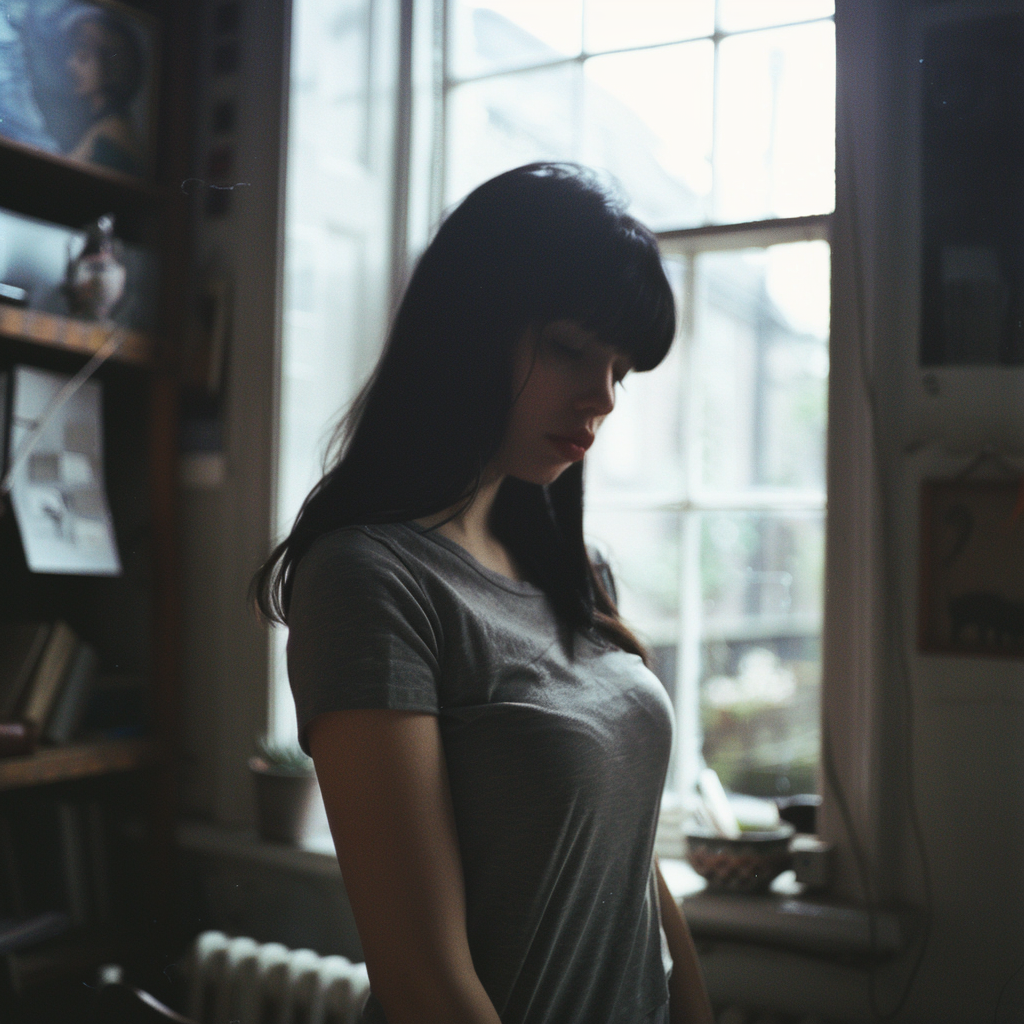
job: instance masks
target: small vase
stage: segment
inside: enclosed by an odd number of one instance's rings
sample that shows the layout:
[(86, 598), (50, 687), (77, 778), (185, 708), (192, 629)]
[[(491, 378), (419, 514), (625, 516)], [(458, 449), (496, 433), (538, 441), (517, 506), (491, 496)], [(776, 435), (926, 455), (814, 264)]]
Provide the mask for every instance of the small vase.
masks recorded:
[(300, 844), (307, 830), (317, 785), (316, 775), (312, 772), (301, 774), (276, 769), (261, 757), (252, 757), (248, 762), (254, 780), (257, 810), (258, 831), (261, 838), (269, 841), (296, 845)]
[(114, 222), (113, 215), (108, 214), (101, 217), (86, 229), (86, 242), (80, 253), (73, 257), (69, 254), (64, 288), (73, 314), (85, 318), (103, 320), (107, 318), (124, 293), (128, 271), (115, 255)]

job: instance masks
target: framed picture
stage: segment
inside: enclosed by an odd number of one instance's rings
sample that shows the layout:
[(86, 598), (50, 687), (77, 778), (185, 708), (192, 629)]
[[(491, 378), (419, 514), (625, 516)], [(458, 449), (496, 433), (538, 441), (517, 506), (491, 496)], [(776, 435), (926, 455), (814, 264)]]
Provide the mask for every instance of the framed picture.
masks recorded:
[(1024, 480), (997, 480), (927, 481), (922, 486), (919, 639), (921, 651), (1024, 657)]
[(14, 141), (78, 161), (140, 177), (150, 173), (154, 135), (158, 51), (156, 22), (144, 13), (111, 0), (0, 0), (0, 134)]

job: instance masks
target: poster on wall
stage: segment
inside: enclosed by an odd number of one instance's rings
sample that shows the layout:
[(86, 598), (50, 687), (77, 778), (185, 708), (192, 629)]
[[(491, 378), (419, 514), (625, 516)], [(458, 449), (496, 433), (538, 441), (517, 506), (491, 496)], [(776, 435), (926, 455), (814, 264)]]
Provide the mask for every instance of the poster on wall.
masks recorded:
[(157, 34), (155, 21), (144, 13), (111, 0), (0, 0), (0, 135), (19, 143), (64, 156), (71, 160), (142, 177), (150, 172), (153, 145), (157, 73)]
[[(32, 367), (18, 366), (14, 368), (8, 462), (13, 472), (10, 497), (29, 570), (39, 573), (110, 576), (120, 574), (121, 567), (105, 488), (102, 419), (102, 385), (94, 379), (86, 382), (54, 412), (54, 401), (71, 378)], [(41, 433), (28, 448), (31, 435), (41, 427)]]
[(1024, 657), (1024, 478), (1000, 480), (927, 481), (923, 484), (921, 506), (921, 540), (919, 634), (921, 651)]

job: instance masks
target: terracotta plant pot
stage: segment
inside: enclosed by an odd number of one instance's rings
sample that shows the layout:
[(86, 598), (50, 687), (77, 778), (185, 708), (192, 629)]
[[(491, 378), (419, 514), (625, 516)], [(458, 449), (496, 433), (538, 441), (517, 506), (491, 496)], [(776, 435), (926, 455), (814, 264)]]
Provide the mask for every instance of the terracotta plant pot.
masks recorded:
[(248, 763), (254, 780), (257, 810), (258, 831), (261, 838), (268, 841), (297, 845), (302, 841), (307, 828), (317, 786), (315, 773), (297, 773), (276, 768), (260, 757), (251, 757)]

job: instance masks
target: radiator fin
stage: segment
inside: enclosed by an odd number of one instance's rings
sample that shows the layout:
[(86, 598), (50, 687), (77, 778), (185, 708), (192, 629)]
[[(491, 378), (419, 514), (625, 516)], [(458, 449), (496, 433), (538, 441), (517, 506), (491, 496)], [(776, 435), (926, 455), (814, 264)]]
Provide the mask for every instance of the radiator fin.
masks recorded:
[(354, 964), (342, 956), (322, 957), (308, 949), (290, 950), (278, 943), (257, 944), (252, 938), (230, 938), (222, 932), (209, 931), (195, 938), (189, 959), (188, 974), (188, 1015), (202, 1024), (356, 1024), (369, 992), (369, 982), (364, 963)]

